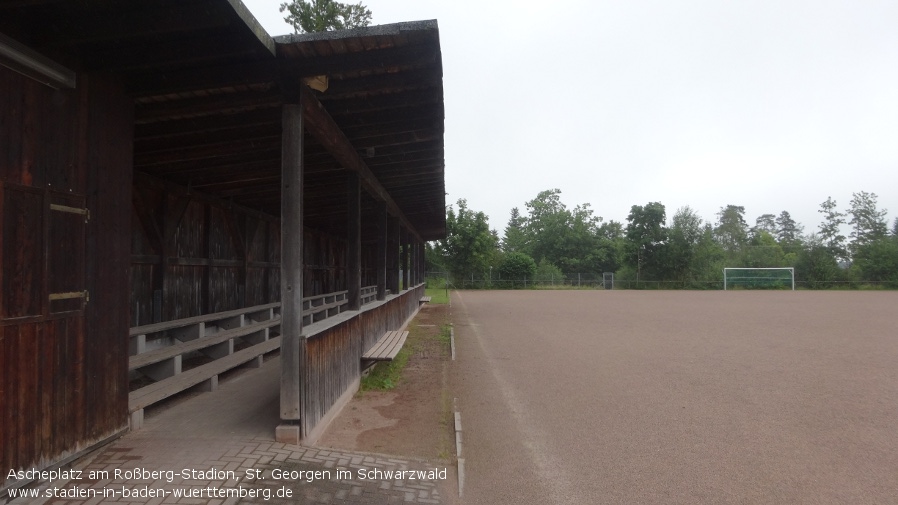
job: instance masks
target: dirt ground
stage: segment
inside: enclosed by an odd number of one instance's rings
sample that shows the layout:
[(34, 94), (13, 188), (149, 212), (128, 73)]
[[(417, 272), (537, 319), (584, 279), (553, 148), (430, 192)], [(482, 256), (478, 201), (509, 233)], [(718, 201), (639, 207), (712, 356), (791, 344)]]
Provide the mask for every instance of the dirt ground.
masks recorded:
[(413, 352), (397, 386), (389, 391), (366, 391), (358, 393), (332, 423), (319, 441), (317, 446), (450, 461), (454, 455), (454, 435), (452, 431), (452, 402), (448, 390), (448, 371), (450, 352), (448, 344), (440, 339), (441, 327), (449, 323), (449, 305), (426, 304), (408, 326), (410, 333), (406, 345)]
[(465, 504), (514, 503), (518, 505), (560, 503), (645, 504), (898, 504), (898, 343), (895, 320), (898, 292), (886, 291), (522, 291), (454, 291), (452, 309), (457, 357), (449, 379), (464, 426)]

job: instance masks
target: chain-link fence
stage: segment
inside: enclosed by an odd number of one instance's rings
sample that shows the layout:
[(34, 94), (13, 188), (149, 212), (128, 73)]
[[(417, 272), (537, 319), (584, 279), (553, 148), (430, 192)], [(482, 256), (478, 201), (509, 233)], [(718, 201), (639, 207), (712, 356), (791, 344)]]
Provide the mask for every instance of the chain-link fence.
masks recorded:
[[(432, 288), (465, 289), (594, 289), (637, 290), (724, 290), (724, 280), (640, 280), (613, 277), (613, 281), (603, 274), (585, 273), (565, 274), (559, 277), (554, 276), (543, 279), (503, 279), (498, 276), (471, 274), (463, 276), (453, 276), (447, 272), (426, 272), (427, 287)], [(823, 290), (827, 289), (844, 290), (885, 290), (898, 289), (898, 283), (890, 281), (808, 281), (796, 279), (795, 290)], [(736, 287), (735, 289), (756, 289), (749, 287)]]
[(606, 281), (601, 274), (587, 273), (556, 276), (550, 275), (543, 278), (519, 279), (503, 279), (498, 275), (482, 275), (472, 274), (465, 276), (453, 276), (446, 272), (426, 272), (428, 287), (443, 287), (447, 285), (452, 289), (605, 289), (606, 284), (610, 289), (610, 279)]

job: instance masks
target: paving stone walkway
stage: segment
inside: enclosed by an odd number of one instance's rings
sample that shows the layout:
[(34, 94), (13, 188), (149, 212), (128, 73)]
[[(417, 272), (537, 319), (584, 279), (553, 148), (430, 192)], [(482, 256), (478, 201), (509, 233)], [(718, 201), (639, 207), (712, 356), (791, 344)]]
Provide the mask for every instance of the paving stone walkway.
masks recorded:
[(218, 391), (185, 398), (155, 414), (150, 414), (143, 429), (126, 435), (73, 465), (81, 473), (75, 478), (64, 481), (45, 482), (27, 491), (36, 495), (11, 499), (9, 505), (58, 505), (133, 504), (137, 505), (182, 504), (210, 505), (328, 503), (377, 504), (409, 503), (434, 504), (448, 503), (446, 490), (453, 489), (454, 474), (445, 465), (375, 454), (356, 453), (282, 444), (272, 440), (277, 421), (279, 367), (275, 359), (257, 370), (248, 371), (221, 385)]

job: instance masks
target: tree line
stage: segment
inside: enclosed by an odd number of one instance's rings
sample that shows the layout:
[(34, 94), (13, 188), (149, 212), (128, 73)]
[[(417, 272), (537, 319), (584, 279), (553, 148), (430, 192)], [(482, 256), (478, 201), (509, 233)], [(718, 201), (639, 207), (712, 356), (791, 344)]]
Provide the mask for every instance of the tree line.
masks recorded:
[(428, 270), (448, 273), (456, 285), (465, 285), (470, 278), (477, 286), (500, 279), (541, 283), (573, 281), (582, 276), (599, 280), (604, 272), (614, 272), (616, 281), (644, 287), (720, 288), (725, 267), (794, 267), (797, 285), (812, 288), (865, 285), (898, 288), (898, 218), (889, 228), (886, 209), (878, 209), (876, 193), (857, 192), (843, 211), (831, 197), (820, 204), (821, 223), (808, 231), (786, 211), (758, 215), (750, 226), (744, 206), (726, 205), (716, 214), (714, 222), (707, 221), (688, 206), (678, 208), (668, 220), (667, 209), (660, 201), (631, 206), (625, 223), (602, 220), (587, 203), (569, 207), (563, 203), (560, 189), (545, 190), (523, 205), (525, 209), (513, 208), (502, 238), (489, 224), (485, 214), (470, 208), (463, 198), (447, 209), (447, 238), (427, 245)]

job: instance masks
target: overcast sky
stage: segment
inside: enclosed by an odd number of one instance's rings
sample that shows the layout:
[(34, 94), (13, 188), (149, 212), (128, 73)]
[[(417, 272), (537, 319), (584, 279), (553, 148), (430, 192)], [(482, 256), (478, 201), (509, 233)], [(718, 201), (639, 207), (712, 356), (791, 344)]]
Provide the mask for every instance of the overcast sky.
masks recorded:
[[(722, 206), (744, 205), (749, 226), (760, 214), (787, 211), (810, 233), (820, 225), (819, 204), (831, 195), (845, 212), (854, 191), (876, 192), (880, 209), (887, 208), (890, 228), (898, 212), (898, 1), (648, 0), (526, 2), (447, 0), (366, 0), (375, 24), (432, 19), (439, 21), (444, 75), (447, 204), (464, 197), (471, 208), (485, 212), (501, 236), (513, 206), (521, 209), (542, 190), (559, 188), (568, 207), (589, 202), (598, 216), (624, 222), (631, 206), (656, 201), (666, 205), (668, 221), (679, 207), (688, 205), (711, 223)], [(275, 0), (243, 0), (272, 36), (291, 32)]]

